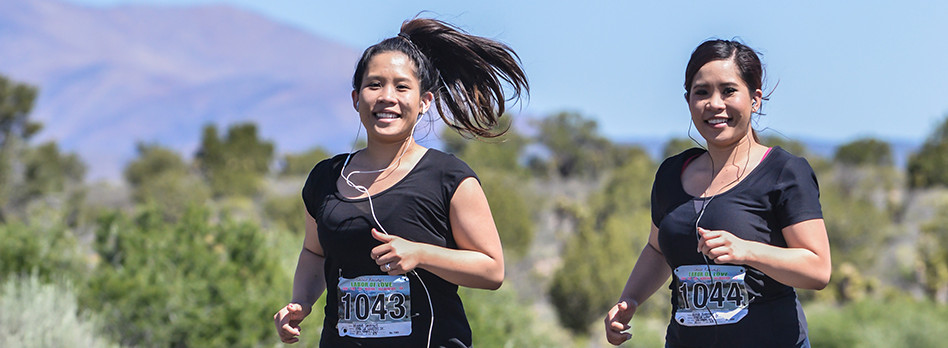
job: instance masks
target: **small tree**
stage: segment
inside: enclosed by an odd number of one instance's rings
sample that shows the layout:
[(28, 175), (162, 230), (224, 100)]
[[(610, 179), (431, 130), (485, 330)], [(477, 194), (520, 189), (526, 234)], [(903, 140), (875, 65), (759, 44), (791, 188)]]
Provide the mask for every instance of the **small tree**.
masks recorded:
[(889, 166), (893, 165), (893, 157), (890, 145), (887, 142), (871, 138), (862, 138), (843, 145), (837, 148), (834, 157), (835, 161), (843, 164), (855, 166)]
[(273, 159), (274, 146), (271, 142), (260, 139), (257, 133), (256, 125), (251, 123), (231, 125), (223, 139), (218, 138), (216, 125), (208, 125), (204, 129), (200, 148), (196, 155), (197, 164), (209, 185), (214, 196), (219, 197), (231, 195), (250, 196), (258, 193), (262, 177), (269, 172), (269, 167)]
[(140, 143), (137, 146), (138, 157), (131, 162), (124, 170), (125, 179), (133, 189), (133, 198), (137, 203), (155, 204), (162, 207), (166, 218), (174, 220), (182, 216), (185, 211), (189, 206), (203, 204), (209, 197), (209, 191), (206, 186), (191, 170), (178, 153), (156, 144), (151, 145)]
[(320, 147), (317, 147), (301, 153), (284, 155), (282, 161), (282, 167), (280, 171), (280, 176), (304, 176), (308, 175), (315, 165), (320, 161), (329, 157), (329, 153)]
[(199, 208), (189, 210), (179, 221), (168, 223), (160, 211), (154, 207), (130, 218), (118, 212), (101, 217), (95, 233), (94, 249), (101, 262), (80, 295), (83, 305), (99, 313), (108, 321), (106, 329), (124, 345), (156, 347), (245, 347), (262, 346), (277, 339), (272, 326), (263, 324), (268, 316), (285, 304), (284, 294), (289, 293), (290, 280), (265, 233), (252, 224), (228, 222), (212, 223), (206, 210)]
[(696, 143), (696, 141), (689, 138), (673, 138), (668, 141), (665, 145), (663, 149), (663, 159), (668, 158), (675, 155), (680, 153), (690, 148), (704, 146)]
[[(550, 297), (561, 323), (575, 333), (585, 333), (592, 322), (601, 317), (615, 303), (635, 263), (636, 258), (647, 242), (650, 223), (649, 204), (651, 178), (654, 172), (654, 165), (645, 152), (640, 150), (628, 163), (615, 171), (601, 191), (591, 197), (587, 205), (573, 208), (578, 219), (577, 233), (570, 238), (563, 253), (563, 267), (554, 274), (550, 289)], [(641, 314), (650, 310), (643, 308)]]
[(924, 188), (939, 185), (948, 185), (948, 150), (948, 115), (928, 138), (923, 144), (919, 151), (911, 155), (908, 162), (908, 174), (909, 186), (913, 188)]
[(16, 190), (22, 186), (22, 175), (14, 170), (16, 162), (21, 157), (28, 140), (41, 129), (42, 125), (29, 119), (29, 115), (33, 107), (37, 92), (37, 88), (24, 84), (18, 83), (0, 75), (0, 222), (5, 221), (8, 210), (12, 209), (14, 205), (22, 203), (22, 193)]
[(576, 113), (561, 113), (544, 119), (539, 122), (539, 133), (536, 140), (550, 152), (553, 166), (561, 177), (590, 176), (594, 177), (602, 173), (604, 169), (614, 166), (616, 158), (613, 143), (598, 133), (598, 126), (595, 120), (587, 119)]

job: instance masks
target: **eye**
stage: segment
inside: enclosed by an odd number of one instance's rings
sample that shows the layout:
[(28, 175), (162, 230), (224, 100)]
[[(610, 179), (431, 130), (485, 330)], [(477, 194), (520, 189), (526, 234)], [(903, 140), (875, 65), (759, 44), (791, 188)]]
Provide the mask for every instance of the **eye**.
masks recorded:
[(366, 83), (365, 87), (368, 88), (372, 89), (376, 89), (381, 87), (381, 85), (379, 82), (375, 81), (371, 81), (367, 83)]
[(739, 90), (733, 87), (725, 87), (723, 93), (726, 95), (731, 95)]
[(396, 86), (397, 89), (401, 91), (405, 91), (411, 88), (407, 85), (403, 84), (400, 84)]
[(693, 90), (692, 95), (697, 96), (704, 96), (708, 95), (708, 91), (700, 88), (698, 89)]

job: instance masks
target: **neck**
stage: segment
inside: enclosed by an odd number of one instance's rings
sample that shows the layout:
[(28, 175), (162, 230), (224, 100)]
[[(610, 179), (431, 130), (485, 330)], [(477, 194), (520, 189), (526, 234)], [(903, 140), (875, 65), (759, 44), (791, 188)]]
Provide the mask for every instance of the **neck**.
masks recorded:
[(710, 156), (713, 164), (713, 172), (718, 172), (728, 165), (743, 163), (748, 161), (754, 148), (763, 146), (754, 140), (751, 136), (748, 136), (732, 144), (724, 146), (716, 146), (709, 143), (707, 147), (709, 156)]
[(360, 153), (362, 153), (360, 162), (364, 163), (367, 167), (378, 168), (386, 168), (415, 150), (420, 147), (411, 136), (403, 141), (392, 143), (386, 143), (372, 140), (368, 140), (366, 148)]

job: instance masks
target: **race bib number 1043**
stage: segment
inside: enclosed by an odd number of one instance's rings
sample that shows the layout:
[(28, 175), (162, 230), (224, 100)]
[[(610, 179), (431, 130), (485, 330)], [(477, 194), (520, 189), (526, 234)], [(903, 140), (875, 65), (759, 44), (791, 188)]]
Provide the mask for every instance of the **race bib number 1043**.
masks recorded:
[(338, 294), (338, 319), (337, 328), (340, 336), (346, 336), (362, 338), (407, 336), (411, 334), (411, 323), (410, 292), (409, 279), (405, 276), (373, 275), (357, 277), (353, 279), (339, 277)]

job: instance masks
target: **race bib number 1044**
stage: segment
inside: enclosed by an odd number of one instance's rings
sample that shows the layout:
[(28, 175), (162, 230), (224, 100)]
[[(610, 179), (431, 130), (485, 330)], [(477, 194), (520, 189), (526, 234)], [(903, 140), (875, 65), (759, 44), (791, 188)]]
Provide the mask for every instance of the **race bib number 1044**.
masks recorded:
[(741, 320), (747, 313), (749, 298), (745, 283), (746, 269), (740, 266), (726, 265), (688, 265), (677, 267), (674, 272), (678, 286), (678, 307), (675, 314), (675, 319), (679, 324), (687, 326), (698, 326), (721, 325), (735, 323)]

